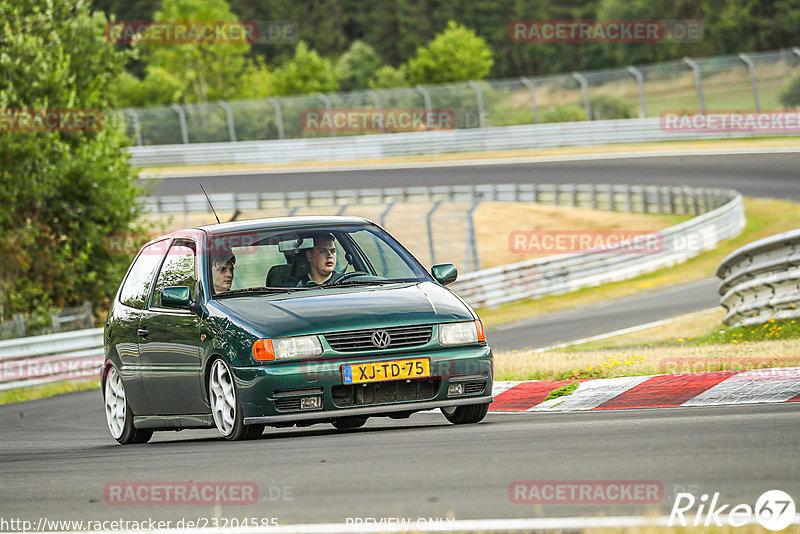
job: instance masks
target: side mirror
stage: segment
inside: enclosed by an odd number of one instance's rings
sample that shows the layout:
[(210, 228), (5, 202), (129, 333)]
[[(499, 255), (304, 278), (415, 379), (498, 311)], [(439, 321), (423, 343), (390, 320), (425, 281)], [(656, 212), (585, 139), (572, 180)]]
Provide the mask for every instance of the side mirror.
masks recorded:
[(445, 264), (437, 264), (431, 267), (431, 275), (442, 285), (447, 285), (455, 281), (458, 275), (457, 269), (454, 264), (447, 263)]
[(169, 286), (171, 287), (166, 287), (161, 290), (161, 303), (163, 307), (176, 308), (181, 308), (185, 309), (189, 307), (191, 303), (191, 292), (189, 286)]

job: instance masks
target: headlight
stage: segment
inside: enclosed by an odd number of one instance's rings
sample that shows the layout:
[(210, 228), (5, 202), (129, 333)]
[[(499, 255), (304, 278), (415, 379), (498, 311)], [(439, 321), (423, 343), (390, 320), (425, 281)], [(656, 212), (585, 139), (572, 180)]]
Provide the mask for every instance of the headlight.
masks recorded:
[(466, 344), (484, 342), (485, 338), (482, 325), (479, 321), (469, 321), (471, 322), (451, 323), (441, 324), (438, 326), (439, 338), (439, 343), (444, 346)]
[(304, 358), (320, 356), (322, 353), (322, 347), (317, 336), (302, 336), (285, 338), (267, 339), (257, 340), (253, 346), (253, 356), (256, 361), (267, 361), (289, 359)]

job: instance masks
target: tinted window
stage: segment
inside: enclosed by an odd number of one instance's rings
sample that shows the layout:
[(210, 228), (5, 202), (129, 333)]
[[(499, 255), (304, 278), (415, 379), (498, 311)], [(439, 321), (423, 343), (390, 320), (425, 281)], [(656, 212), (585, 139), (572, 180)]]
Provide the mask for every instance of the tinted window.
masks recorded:
[(163, 240), (147, 246), (140, 253), (137, 257), (124, 282), (119, 297), (120, 302), (128, 306), (140, 309), (144, 308), (151, 286), (154, 273), (158, 266), (162, 257), (166, 240)]
[(195, 253), (193, 244), (185, 242), (177, 242), (171, 246), (157, 279), (151, 307), (162, 308), (160, 290), (170, 286), (187, 286), (193, 291), (195, 287), (196, 278), (195, 269)]

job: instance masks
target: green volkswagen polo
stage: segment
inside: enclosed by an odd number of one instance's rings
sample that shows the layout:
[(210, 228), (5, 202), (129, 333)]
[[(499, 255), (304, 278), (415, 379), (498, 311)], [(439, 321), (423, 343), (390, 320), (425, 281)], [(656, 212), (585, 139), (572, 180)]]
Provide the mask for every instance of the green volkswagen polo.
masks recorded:
[(154, 431), (214, 427), (228, 440), (254, 439), (268, 426), (282, 427), (329, 423), (339, 429), (360, 427), (371, 417), (407, 418), (414, 412), (438, 408), (452, 424), (477, 423), (485, 417), (492, 399), (493, 359), (480, 320), (467, 303), (444, 286), (457, 279), (454, 264), (434, 264), (430, 272), (388, 232), (366, 219), (351, 217), (289, 217), (226, 223), (177, 231), (144, 244), (132, 263), (116, 295), (104, 328), (105, 358), (101, 379), (108, 427), (113, 437), (121, 444), (148, 442)]

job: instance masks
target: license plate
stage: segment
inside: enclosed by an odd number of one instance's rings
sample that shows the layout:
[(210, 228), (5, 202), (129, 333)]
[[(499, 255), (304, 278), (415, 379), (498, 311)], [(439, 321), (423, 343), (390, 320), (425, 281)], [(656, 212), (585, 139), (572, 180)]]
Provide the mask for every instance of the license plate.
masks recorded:
[(416, 378), (430, 377), (430, 363), (428, 358), (410, 359), (384, 362), (353, 364), (346, 364), (342, 366), (343, 384), (349, 384)]

